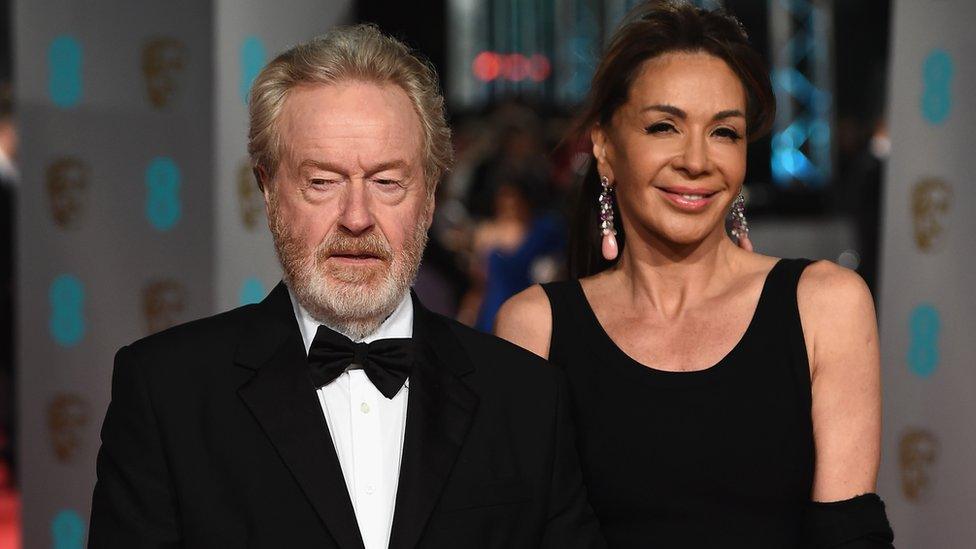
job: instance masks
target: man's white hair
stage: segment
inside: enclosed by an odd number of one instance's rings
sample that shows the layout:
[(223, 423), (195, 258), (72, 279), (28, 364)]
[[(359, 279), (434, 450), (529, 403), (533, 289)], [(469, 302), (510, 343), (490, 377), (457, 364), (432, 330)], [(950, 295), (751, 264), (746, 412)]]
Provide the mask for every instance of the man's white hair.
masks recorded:
[(329, 84), (352, 80), (397, 85), (407, 94), (420, 120), (423, 131), (424, 172), (428, 197), (433, 196), (438, 183), (452, 166), (453, 154), (450, 129), (446, 123), (444, 100), (440, 92), (436, 74), (431, 65), (412, 52), (403, 42), (384, 34), (374, 25), (364, 24), (336, 28), (326, 34), (296, 46), (278, 56), (263, 69), (253, 83), (249, 97), (250, 124), (248, 151), (260, 187), (273, 178), (285, 153), (278, 129), (277, 120), (289, 92), (300, 84)]

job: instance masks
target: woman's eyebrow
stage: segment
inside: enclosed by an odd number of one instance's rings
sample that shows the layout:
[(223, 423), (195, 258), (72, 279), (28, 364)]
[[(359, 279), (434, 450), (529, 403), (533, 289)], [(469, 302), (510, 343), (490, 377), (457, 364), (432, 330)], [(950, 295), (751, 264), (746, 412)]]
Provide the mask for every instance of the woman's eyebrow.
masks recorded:
[(746, 118), (743, 112), (737, 109), (731, 109), (729, 110), (724, 110), (717, 113), (713, 116), (712, 121), (716, 121), (728, 118), (737, 117)]
[(663, 112), (682, 119), (687, 119), (687, 113), (683, 110), (675, 106), (664, 104), (656, 104), (643, 107), (640, 112), (652, 110)]
[[(656, 104), (643, 107), (640, 112), (645, 112), (651, 110), (663, 112), (674, 116), (680, 119), (687, 119), (687, 113), (683, 110), (675, 106), (664, 104)], [(712, 122), (728, 118), (737, 117), (745, 118), (744, 114), (741, 110), (735, 109), (728, 109), (716, 113), (712, 118)]]

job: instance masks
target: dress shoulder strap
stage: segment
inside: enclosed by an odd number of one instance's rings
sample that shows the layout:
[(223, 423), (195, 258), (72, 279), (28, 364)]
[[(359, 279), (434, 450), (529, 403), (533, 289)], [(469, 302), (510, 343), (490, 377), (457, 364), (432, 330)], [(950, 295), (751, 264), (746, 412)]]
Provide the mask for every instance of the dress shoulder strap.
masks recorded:
[(800, 319), (797, 304), (797, 290), (799, 281), (803, 271), (813, 261), (806, 259), (780, 259), (769, 273), (762, 291), (759, 307), (763, 315), (781, 325), (787, 322), (799, 324)]
[(567, 364), (566, 359), (571, 355), (577, 330), (581, 330), (578, 320), (580, 318), (579, 303), (580, 288), (578, 280), (567, 280), (541, 284), (549, 300), (552, 314), (549, 361), (557, 365), (563, 366)]
[(761, 327), (758, 331), (762, 338), (769, 338), (768, 343), (775, 341), (790, 358), (796, 382), (802, 391), (806, 407), (813, 403), (810, 391), (810, 369), (807, 352), (797, 300), (797, 289), (800, 278), (805, 268), (814, 261), (807, 259), (781, 259), (768, 275), (757, 314), (760, 318)]
[(813, 260), (802, 258), (784, 258), (779, 261), (778, 265), (780, 272), (778, 279), (794, 290), (797, 287), (800, 277), (807, 266), (814, 262)]
[(763, 298), (780, 305), (780, 313), (788, 313), (787, 317), (799, 319), (796, 303), (796, 290), (803, 271), (813, 261), (803, 258), (798, 259), (780, 259), (768, 275), (763, 292)]

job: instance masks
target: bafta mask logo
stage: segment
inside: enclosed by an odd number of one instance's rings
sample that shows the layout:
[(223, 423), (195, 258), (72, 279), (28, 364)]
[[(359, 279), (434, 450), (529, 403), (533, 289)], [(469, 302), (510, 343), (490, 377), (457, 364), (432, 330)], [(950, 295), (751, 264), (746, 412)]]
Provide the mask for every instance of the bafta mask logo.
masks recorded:
[(899, 443), (899, 458), (902, 489), (906, 499), (914, 503), (922, 501), (928, 493), (931, 487), (930, 470), (938, 459), (939, 449), (939, 442), (931, 432), (921, 429), (911, 429), (904, 433)]
[(238, 166), (237, 175), (237, 189), (242, 223), (246, 229), (253, 230), (259, 226), (264, 219), (264, 198), (257, 186), (251, 165), (247, 159)]
[(54, 160), (46, 169), (46, 181), (50, 208), (53, 220), (57, 226), (66, 229), (76, 228), (84, 214), (86, 191), (88, 186), (89, 172), (87, 164), (75, 157), (65, 157)]
[(173, 38), (167, 37), (157, 37), (146, 42), (142, 51), (142, 69), (149, 100), (152, 106), (157, 109), (163, 109), (169, 106), (175, 98), (179, 88), (180, 76), (185, 65), (186, 49), (183, 43)]
[(950, 186), (939, 178), (927, 178), (916, 183), (912, 192), (912, 213), (914, 225), (914, 235), (917, 246), (922, 252), (928, 252), (936, 250), (941, 246), (944, 228), (943, 221), (950, 208), (953, 194)]
[(186, 290), (182, 284), (172, 279), (164, 279), (150, 282), (144, 286), (142, 294), (143, 310), (148, 333), (154, 333), (171, 327), (177, 323), (185, 309), (186, 297)]
[(90, 415), (90, 407), (87, 401), (79, 395), (70, 393), (57, 394), (50, 402), (47, 411), (47, 423), (53, 450), (57, 460), (62, 463), (69, 463), (75, 460), (79, 454), (85, 437), (82, 431), (88, 424)]

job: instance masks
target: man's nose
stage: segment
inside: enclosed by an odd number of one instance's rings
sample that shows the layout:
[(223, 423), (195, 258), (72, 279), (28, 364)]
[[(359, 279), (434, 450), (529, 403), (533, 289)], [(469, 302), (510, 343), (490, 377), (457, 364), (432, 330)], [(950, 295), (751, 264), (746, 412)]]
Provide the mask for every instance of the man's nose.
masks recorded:
[(364, 181), (352, 181), (347, 184), (342, 201), (342, 209), (339, 219), (339, 224), (353, 235), (358, 235), (368, 231), (374, 224), (374, 219), (370, 207), (370, 201)]

